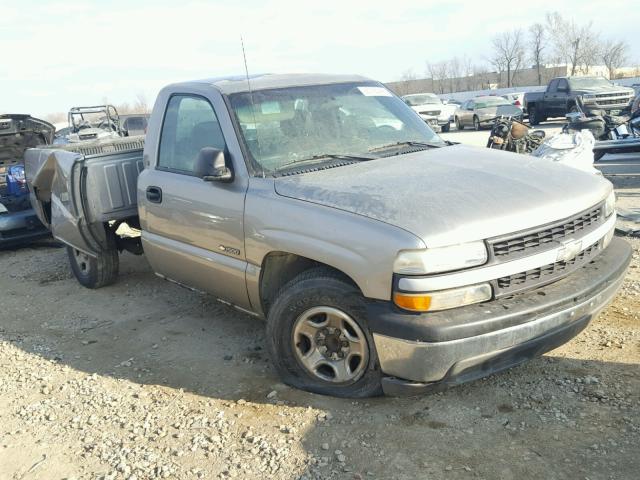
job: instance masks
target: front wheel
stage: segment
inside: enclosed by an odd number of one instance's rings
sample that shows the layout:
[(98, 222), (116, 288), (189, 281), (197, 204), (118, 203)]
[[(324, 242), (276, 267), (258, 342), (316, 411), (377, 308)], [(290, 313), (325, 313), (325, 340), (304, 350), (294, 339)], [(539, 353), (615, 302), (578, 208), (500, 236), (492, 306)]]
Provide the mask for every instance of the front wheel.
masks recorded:
[(456, 116), (455, 119), (456, 129), (460, 131), (464, 130), (464, 126), (460, 120), (459, 117)]
[(479, 131), (481, 128), (480, 122), (478, 117), (474, 115), (473, 120), (473, 126), (475, 131)]
[(364, 298), (356, 286), (336, 272), (325, 268), (319, 268), (302, 273), (281, 290), (269, 312), (267, 326), (267, 340), (272, 361), (284, 383), (300, 389), (322, 394), (350, 398), (363, 398), (382, 394), (381, 373), (372, 337), (367, 326)]
[(119, 269), (119, 260), (118, 251), (115, 244), (115, 239), (111, 236), (107, 236), (107, 248), (98, 253), (97, 257), (93, 257), (71, 246), (67, 246), (67, 251), (72, 271), (80, 284), (87, 288), (94, 289), (109, 285), (115, 282), (117, 278)]
[(450, 123), (447, 123), (441, 126), (441, 131), (444, 133), (446, 133), (450, 131)]

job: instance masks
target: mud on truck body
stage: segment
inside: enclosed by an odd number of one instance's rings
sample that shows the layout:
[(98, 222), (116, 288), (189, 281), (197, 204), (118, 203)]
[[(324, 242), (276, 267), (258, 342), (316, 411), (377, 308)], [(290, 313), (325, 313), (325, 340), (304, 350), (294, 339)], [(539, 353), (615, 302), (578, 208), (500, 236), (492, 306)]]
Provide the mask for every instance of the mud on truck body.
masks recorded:
[(67, 244), (70, 262), (78, 281), (93, 289), (116, 281), (119, 251), (143, 252), (158, 276), (212, 295), (266, 321), (268, 349), (278, 373), (286, 384), (319, 393), (350, 397), (428, 392), (488, 375), (544, 353), (576, 336), (613, 297), (623, 281), (632, 249), (614, 235), (615, 212), (612, 185), (604, 179), (556, 163), (489, 149), (473, 148), (446, 143), (401, 100), (378, 82), (359, 76), (317, 75), (264, 75), (245, 78), (215, 79), (169, 85), (158, 94), (143, 147), (119, 140), (90, 152), (32, 148), (25, 156), (35, 209), (56, 237)]

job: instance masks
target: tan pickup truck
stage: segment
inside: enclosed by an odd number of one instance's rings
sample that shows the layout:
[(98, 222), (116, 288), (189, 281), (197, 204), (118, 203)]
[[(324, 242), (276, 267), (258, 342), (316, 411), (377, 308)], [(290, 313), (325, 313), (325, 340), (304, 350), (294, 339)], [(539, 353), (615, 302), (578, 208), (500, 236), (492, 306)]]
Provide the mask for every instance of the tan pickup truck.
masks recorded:
[(63, 149), (32, 149), (25, 154), (33, 205), (54, 236), (67, 244), (71, 268), (81, 284), (94, 289), (116, 281), (119, 251), (143, 253), (158, 276), (213, 295), (247, 313), (266, 319), (268, 344), (273, 363), (285, 383), (319, 393), (351, 397), (431, 391), (496, 372), (548, 351), (575, 336), (612, 299), (623, 280), (632, 249), (614, 235), (615, 212), (612, 185), (602, 178), (545, 160), (493, 150), (452, 145), (435, 134), (419, 115), (381, 84), (360, 76), (314, 75), (262, 75), (249, 78), (223, 78), (170, 85), (160, 92), (149, 121), (146, 139), (127, 138), (110, 143), (68, 146)]

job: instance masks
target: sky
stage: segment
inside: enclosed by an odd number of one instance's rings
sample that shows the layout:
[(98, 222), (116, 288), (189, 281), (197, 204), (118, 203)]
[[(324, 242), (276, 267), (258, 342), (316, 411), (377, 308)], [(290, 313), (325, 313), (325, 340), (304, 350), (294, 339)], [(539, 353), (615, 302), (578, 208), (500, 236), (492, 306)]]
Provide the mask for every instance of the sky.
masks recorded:
[(627, 40), (632, 64), (640, 63), (640, 36), (636, 33), (640, 20), (640, 8), (635, 8), (636, 0), (537, 0), (530, 2), (514, 2), (402, 0), (395, 2), (372, 0), (326, 0), (311, 2), (300, 0), (232, 1), (196, 0), (110, 0), (73, 2), (68, 0), (0, 0), (0, 44), (2, 48), (0, 67), (0, 112), (27, 113), (37, 116), (66, 111), (73, 106), (98, 104), (107, 99), (113, 103), (134, 102), (137, 95), (142, 94), (152, 104), (159, 89), (167, 83), (245, 73), (240, 38), (244, 39), (249, 73), (317, 72), (362, 74), (384, 82), (396, 80), (409, 69), (419, 76), (424, 76), (427, 61), (436, 62), (456, 56), (468, 55), (479, 63), (491, 55), (490, 40), (497, 33), (543, 21), (546, 11), (556, 11), (581, 23), (592, 21), (603, 36)]

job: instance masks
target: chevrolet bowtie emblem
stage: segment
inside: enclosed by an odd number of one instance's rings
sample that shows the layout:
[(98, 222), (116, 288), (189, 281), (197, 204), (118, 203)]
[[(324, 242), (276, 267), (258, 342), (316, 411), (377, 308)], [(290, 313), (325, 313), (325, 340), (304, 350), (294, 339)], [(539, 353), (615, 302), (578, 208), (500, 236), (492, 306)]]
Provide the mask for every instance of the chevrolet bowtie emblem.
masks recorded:
[(556, 261), (561, 262), (566, 262), (571, 260), (575, 258), (582, 250), (582, 240), (577, 240), (570, 239), (561, 243), (562, 247), (558, 252)]

